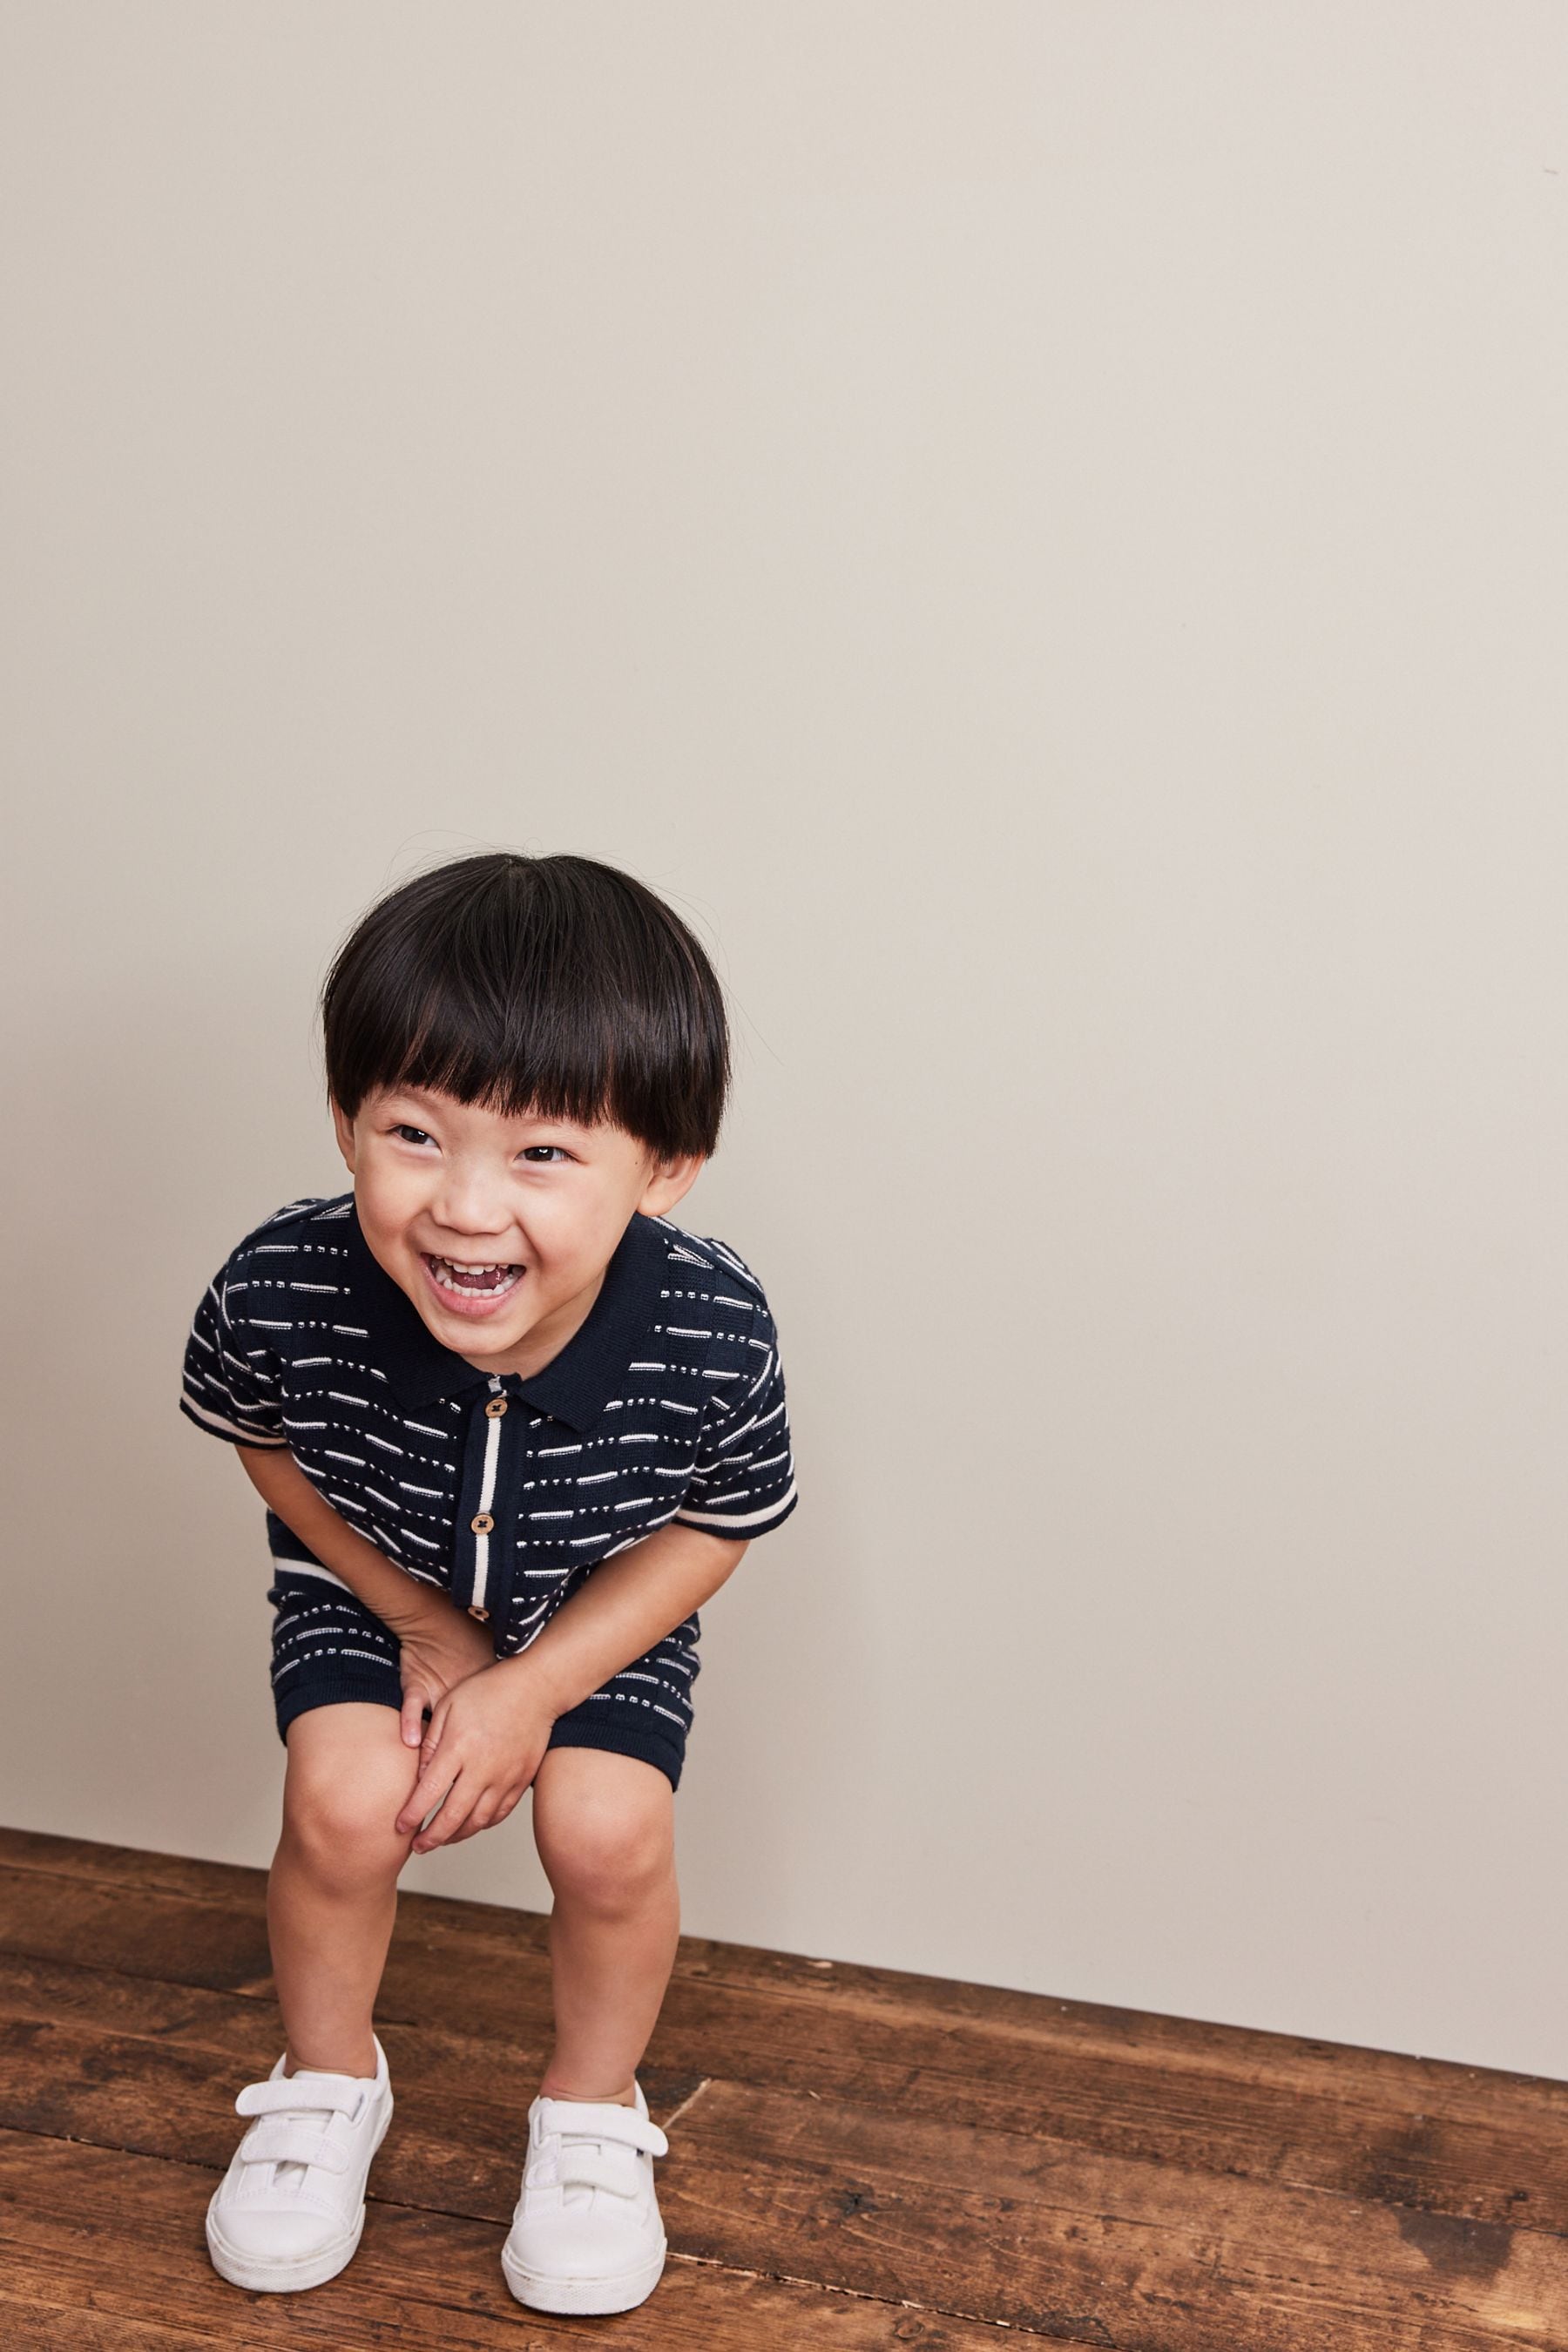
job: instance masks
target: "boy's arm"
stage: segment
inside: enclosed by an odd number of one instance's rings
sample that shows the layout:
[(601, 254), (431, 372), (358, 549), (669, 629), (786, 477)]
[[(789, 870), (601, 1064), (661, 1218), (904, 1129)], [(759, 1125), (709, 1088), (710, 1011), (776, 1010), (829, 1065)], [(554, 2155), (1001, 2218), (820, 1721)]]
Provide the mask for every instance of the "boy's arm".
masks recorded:
[(286, 1447), (250, 1447), (238, 1444), (235, 1448), (253, 1485), (278, 1517), (300, 1538), (320, 1562), (340, 1576), (364, 1605), (396, 1634), (411, 1633), (428, 1623), (433, 1611), (443, 1608), (440, 1596), (417, 1582), (349, 1524), (317, 1491)]
[(557, 1717), (583, 1702), (625, 1667), (643, 1656), (712, 1596), (738, 1565), (751, 1540), (725, 1540), (687, 1525), (670, 1522), (594, 1568), (585, 1581), (556, 1612), (531, 1645), (485, 1671), (528, 1678), (542, 1692), (547, 1706)]

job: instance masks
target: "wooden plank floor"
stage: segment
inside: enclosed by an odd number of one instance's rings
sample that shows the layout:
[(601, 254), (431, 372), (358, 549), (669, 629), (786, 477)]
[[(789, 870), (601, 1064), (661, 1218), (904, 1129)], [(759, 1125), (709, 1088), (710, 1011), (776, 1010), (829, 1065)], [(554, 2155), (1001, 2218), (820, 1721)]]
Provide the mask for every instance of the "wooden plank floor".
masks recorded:
[(394, 2074), (395, 2120), (374, 2165), (362, 2248), (339, 2278), (300, 2295), (247, 2294), (210, 2270), (202, 2226), (205, 2203), (243, 2129), (233, 2095), (269, 2069), (283, 2042), (269, 1973), (263, 1872), (34, 1833), (0, 1831), (0, 2346), (142, 2352), (157, 2347), (547, 2347), (603, 2339), (639, 2349), (998, 2352), (1022, 2336), (1101, 2352), (1568, 2352), (1568, 2084), (685, 1937), (641, 2080), (671, 2147), (655, 2170), (671, 2254), (653, 2296), (628, 2315), (560, 2320), (523, 2310), (506, 2291), (498, 2260), (519, 2186), (526, 2114), (551, 2044), (546, 1919), (499, 1906), (405, 1893), (375, 2019)]

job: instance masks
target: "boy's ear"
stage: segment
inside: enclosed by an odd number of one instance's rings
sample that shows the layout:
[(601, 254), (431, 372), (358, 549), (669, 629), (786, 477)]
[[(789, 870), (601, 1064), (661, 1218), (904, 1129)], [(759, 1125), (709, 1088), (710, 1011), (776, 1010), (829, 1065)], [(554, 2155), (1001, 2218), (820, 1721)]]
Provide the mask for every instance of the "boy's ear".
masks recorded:
[(640, 1213), (654, 1216), (666, 1214), (691, 1188), (707, 1161), (708, 1154), (695, 1153), (657, 1162), (637, 1206)]
[(353, 1175), (354, 1165), (354, 1140), (353, 1125), (347, 1118), (335, 1097), (329, 1096), (329, 1102), (339, 1145), (349, 1172)]

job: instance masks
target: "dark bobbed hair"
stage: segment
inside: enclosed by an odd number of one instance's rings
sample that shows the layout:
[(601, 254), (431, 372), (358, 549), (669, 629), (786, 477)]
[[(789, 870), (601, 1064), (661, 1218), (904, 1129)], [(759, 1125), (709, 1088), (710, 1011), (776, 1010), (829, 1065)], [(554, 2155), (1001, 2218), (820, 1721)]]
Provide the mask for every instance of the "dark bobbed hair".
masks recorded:
[(374, 1089), (415, 1085), (514, 1118), (527, 1113), (621, 1127), (661, 1159), (715, 1150), (731, 1079), (730, 1037), (721, 986), (708, 957), (687, 925), (649, 888), (622, 870), (584, 856), (491, 851), (453, 858), (403, 883), (370, 907), (336, 953), (321, 993), (327, 1089), (351, 1120)]

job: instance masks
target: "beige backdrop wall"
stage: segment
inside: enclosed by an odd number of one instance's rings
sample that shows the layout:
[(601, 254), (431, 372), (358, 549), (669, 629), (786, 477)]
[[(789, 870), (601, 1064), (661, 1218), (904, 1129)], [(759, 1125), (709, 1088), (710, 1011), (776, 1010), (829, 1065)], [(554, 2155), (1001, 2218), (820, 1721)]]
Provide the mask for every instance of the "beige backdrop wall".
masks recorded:
[[(272, 1853), (284, 1758), (270, 1718), (261, 1509), (237, 1465), (177, 1414), (180, 1356), (195, 1297), (240, 1233), (287, 1199), (346, 1184), (321, 1095), (312, 1000), (333, 945), (374, 894), (431, 858), (492, 844), (606, 856), (665, 891), (711, 943), (737, 1008), (738, 1097), (724, 1148), (679, 1213), (756, 1265), (780, 1314), (804, 1503), (705, 1612), (705, 1670), (679, 1819), (688, 1930), (1088, 1999), (1564, 2075), (1565, 1018), (1568, 12), (1554, 5), (821, 5), (33, 3), (3, 11), (7, 950), (9, 1598), (3, 1814), (13, 1824), (263, 1865)], [(523, 1810), (510, 1826), (410, 1867), (405, 1885), (547, 1907)]]

